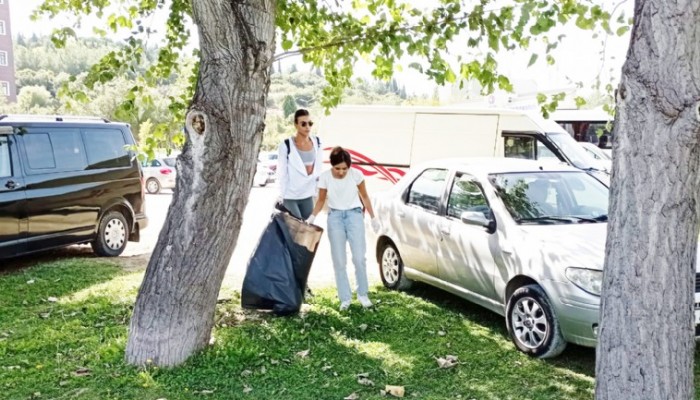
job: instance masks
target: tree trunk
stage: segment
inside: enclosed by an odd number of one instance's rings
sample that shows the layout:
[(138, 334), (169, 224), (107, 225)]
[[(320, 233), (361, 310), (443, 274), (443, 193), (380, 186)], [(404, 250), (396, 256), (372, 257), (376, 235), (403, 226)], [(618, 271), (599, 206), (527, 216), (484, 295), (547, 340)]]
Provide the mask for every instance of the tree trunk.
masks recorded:
[(192, 2), (194, 20), (199, 30), (201, 57), (196, 91), (186, 119), (187, 142), (178, 161), (177, 188), (137, 297), (131, 322), (126, 352), (126, 362), (137, 365), (149, 363), (161, 366), (177, 365), (208, 344), (214, 320), (216, 301), (225, 272), (237, 240), (254, 173), (263, 131), (275, 33), (275, 2), (271, 0), (198, 0)]
[(694, 341), (693, 309), (696, 254), (698, 235), (700, 138), (700, 18), (700, 1), (637, 0), (630, 45), (617, 97), (618, 109), (614, 130), (613, 170), (601, 313), (601, 326), (596, 369), (596, 399), (694, 399), (693, 373)]

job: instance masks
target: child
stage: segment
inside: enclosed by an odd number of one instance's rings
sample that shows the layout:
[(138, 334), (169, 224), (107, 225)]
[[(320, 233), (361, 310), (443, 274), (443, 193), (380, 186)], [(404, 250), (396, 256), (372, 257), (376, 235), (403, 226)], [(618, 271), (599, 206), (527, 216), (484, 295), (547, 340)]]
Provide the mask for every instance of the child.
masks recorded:
[(366, 270), (366, 246), (362, 206), (364, 205), (371, 218), (371, 226), (375, 232), (379, 230), (379, 222), (374, 216), (374, 212), (365, 187), (364, 178), (360, 172), (351, 168), (351, 158), (349, 153), (340, 147), (336, 147), (332, 151), (330, 157), (331, 169), (322, 173), (319, 178), (318, 185), (319, 190), (318, 199), (312, 212), (306, 222), (312, 223), (317, 215), (323, 208), (327, 198), (329, 210), (327, 221), (327, 231), (331, 246), (331, 251), (341, 311), (347, 310), (350, 306), (352, 295), (347, 275), (346, 265), (347, 261), (346, 250), (346, 243), (350, 244), (352, 259), (355, 269), (357, 285), (357, 298), (363, 307), (367, 308), (373, 305), (368, 296), (368, 284)]

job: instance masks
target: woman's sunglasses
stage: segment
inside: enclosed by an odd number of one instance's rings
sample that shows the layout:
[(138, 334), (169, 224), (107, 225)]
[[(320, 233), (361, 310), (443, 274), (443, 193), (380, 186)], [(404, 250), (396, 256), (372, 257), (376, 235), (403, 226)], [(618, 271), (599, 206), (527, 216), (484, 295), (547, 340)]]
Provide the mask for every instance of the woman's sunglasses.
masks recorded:
[[(301, 121), (300, 124), (301, 127), (305, 127), (307, 126), (307, 122), (305, 121)], [(313, 126), (313, 122), (312, 121), (308, 121), (308, 126), (311, 127)]]

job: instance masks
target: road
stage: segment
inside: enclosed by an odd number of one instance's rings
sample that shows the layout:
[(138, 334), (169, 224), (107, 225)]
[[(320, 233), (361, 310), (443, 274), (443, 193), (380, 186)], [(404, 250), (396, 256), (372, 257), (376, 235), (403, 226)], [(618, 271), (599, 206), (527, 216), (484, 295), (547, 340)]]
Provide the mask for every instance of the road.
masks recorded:
[[(228, 287), (239, 290), (245, 275), (246, 267), (260, 236), (267, 225), (278, 193), (276, 185), (272, 184), (262, 188), (258, 187), (252, 188), (245, 212), (243, 222), (236, 247), (226, 273), (224, 283)], [(172, 194), (167, 192), (156, 195), (147, 195), (146, 204), (146, 211), (149, 218), (149, 227), (142, 232), (141, 241), (137, 243), (133, 242), (129, 243), (122, 257), (139, 256), (143, 258), (152, 251), (166, 217)], [(312, 289), (335, 285), (329, 243), (325, 233), (315, 257), (309, 278), (309, 285)], [(379, 283), (380, 279), (378, 269), (372, 253), (368, 250), (368, 276), (370, 284)], [(325, 229), (326, 216), (323, 212), (314, 222)], [(354, 282), (354, 269), (349, 258), (348, 260), (349, 278)]]

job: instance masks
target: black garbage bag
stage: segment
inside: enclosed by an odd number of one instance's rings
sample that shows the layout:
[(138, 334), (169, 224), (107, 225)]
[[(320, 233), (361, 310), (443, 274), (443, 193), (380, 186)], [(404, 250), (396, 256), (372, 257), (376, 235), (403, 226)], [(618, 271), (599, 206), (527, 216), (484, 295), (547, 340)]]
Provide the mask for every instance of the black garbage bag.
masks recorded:
[(272, 214), (270, 222), (264, 231), (252, 256), (248, 263), (245, 277), (243, 282), (241, 299), (242, 307), (247, 308), (272, 310), (276, 315), (288, 315), (297, 313), (300, 309), (303, 302), (306, 284), (312, 263), (324, 229), (317, 226), (308, 224), (284, 211), (278, 209)]

